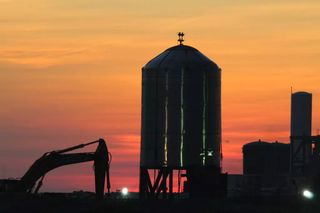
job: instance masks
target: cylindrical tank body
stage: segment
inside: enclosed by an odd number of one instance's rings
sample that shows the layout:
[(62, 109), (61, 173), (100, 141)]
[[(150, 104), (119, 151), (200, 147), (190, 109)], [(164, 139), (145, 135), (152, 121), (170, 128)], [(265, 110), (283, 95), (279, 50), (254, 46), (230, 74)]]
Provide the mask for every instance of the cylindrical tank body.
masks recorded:
[(312, 112), (312, 94), (307, 92), (296, 92), (291, 95), (291, 136), (311, 136), (311, 124), (312, 118), (311, 120)]
[(271, 143), (265, 142), (259, 140), (259, 141), (248, 143), (243, 146), (243, 174), (246, 175), (285, 175), (289, 173), (289, 168), (290, 162), (289, 164), (290, 154), (290, 148), (289, 144), (279, 143), (280, 142)]
[(142, 69), (142, 118), (141, 141), (141, 167), (156, 168), (166, 166), (173, 168), (184, 168), (192, 166), (215, 166), (220, 169), (221, 118), (221, 85), (220, 68), (213, 62), (193, 47), (182, 45), (178, 45), (168, 49), (147, 63)]
[(311, 93), (303, 92), (297, 92), (292, 94), (291, 99), (291, 136), (311, 136), (312, 114), (312, 95)]
[[(306, 140), (311, 136), (312, 116), (312, 94), (305, 92), (296, 92), (291, 95), (291, 168), (294, 173), (304, 172), (302, 170), (305, 165), (309, 160), (312, 154), (312, 145)], [(302, 138), (295, 138), (300, 137)]]

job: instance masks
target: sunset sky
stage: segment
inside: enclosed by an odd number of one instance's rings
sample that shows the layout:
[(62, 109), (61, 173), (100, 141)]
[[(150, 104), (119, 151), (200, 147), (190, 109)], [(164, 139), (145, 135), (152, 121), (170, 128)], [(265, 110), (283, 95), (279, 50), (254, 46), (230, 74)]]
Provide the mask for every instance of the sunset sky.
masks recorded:
[[(112, 191), (126, 186), (137, 191), (140, 147), (141, 75), (141, 68), (151, 59), (166, 49), (177, 44), (177, 32), (182, 31), (186, 34), (185, 44), (195, 47), (218, 64), (222, 70), (222, 141), (224, 157), (223, 170), (229, 173), (242, 173), (242, 144), (260, 139), (268, 141), (289, 142), (290, 110), (290, 86), (295, 91), (303, 90), (313, 93), (313, 134), (317, 134), (320, 124), (320, 0), (314, 0), (197, 0), (158, 1), (148, 0), (0, 0), (0, 178), (21, 177), (31, 164), (45, 152), (95, 140), (101, 137), (105, 138), (113, 159), (111, 167)], [(53, 191), (94, 190), (92, 163), (87, 163), (59, 168), (49, 173), (46, 177), (42, 191)], [(81, 151), (92, 151), (96, 147), (92, 147)]]

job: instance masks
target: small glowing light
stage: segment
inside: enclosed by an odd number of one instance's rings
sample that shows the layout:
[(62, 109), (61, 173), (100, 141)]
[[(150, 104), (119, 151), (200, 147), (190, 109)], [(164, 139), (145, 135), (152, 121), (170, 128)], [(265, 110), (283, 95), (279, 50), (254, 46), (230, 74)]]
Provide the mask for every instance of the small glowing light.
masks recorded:
[(303, 196), (308, 199), (312, 199), (314, 196), (314, 195), (311, 191), (307, 190), (304, 190), (303, 192)]
[(208, 151), (208, 156), (213, 156), (213, 151)]
[(124, 196), (128, 195), (128, 191), (129, 193), (128, 188), (124, 187), (125, 188), (122, 188), (121, 192), (123, 196)]

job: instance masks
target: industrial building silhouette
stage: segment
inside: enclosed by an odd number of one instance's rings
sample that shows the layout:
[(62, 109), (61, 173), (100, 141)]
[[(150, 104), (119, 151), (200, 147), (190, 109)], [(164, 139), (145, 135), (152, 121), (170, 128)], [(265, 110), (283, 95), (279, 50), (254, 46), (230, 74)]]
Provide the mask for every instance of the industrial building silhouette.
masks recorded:
[[(141, 198), (173, 196), (173, 187), (178, 189), (179, 194), (183, 184), (183, 191), (188, 193), (190, 197), (212, 197), (229, 195), (246, 195), (261, 196), (278, 194), (287, 195), (294, 195), (306, 185), (316, 189), (315, 179), (320, 175), (319, 168), (319, 136), (311, 136), (312, 110), (312, 94), (305, 92), (291, 93), (291, 129), (290, 144), (285, 144), (277, 141), (272, 143), (259, 140), (243, 145), (243, 175), (222, 174), (221, 161), (221, 70), (218, 65), (193, 47), (184, 45), (184, 33), (179, 32), (179, 44), (166, 50), (147, 63), (142, 69), (142, 101), (141, 136), (140, 177), (140, 186), (139, 190)], [(173, 177), (177, 175), (177, 182)]]
[[(166, 195), (167, 190), (172, 197), (173, 189), (173, 174), (177, 173), (179, 192), (181, 184), (181, 177), (186, 177), (184, 190), (189, 192), (191, 197), (210, 196), (220, 196), (225, 193), (226, 177), (221, 172), (221, 69), (212, 61), (196, 49), (183, 44), (183, 33), (179, 33), (178, 45), (168, 49), (147, 63), (142, 69), (142, 109), (140, 175), (140, 197), (157, 197), (161, 194)], [(155, 176), (153, 181), (151, 174)]]
[(272, 143), (259, 140), (254, 142), (248, 143), (243, 146), (243, 176), (229, 176), (229, 189), (237, 183), (238, 190), (241, 187), (241, 195), (245, 194), (254, 196), (281, 195), (285, 196), (296, 195), (302, 192), (304, 188), (310, 188), (314, 191), (319, 191), (320, 162), (319, 149), (320, 135), (311, 136), (312, 122), (312, 94), (304, 91), (300, 91), (291, 94), (291, 121), (290, 144), (279, 143), (278, 141)]
[(285, 175), (289, 174), (290, 162), (290, 145), (288, 144), (281, 143), (277, 141), (272, 143), (259, 140), (259, 141), (252, 142), (244, 145), (243, 148), (243, 174), (246, 175)]

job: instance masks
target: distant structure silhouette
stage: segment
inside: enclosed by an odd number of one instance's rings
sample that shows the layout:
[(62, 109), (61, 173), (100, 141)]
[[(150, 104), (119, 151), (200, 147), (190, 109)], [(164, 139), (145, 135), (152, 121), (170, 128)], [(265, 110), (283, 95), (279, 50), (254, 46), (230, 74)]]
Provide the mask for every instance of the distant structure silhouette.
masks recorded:
[(312, 136), (311, 132), (312, 126), (312, 94), (304, 91), (291, 93), (291, 129), (290, 144), (285, 144), (277, 142), (273, 143), (264, 142), (260, 140), (255, 142), (248, 143), (243, 146), (243, 177), (233, 175), (229, 176), (233, 186), (235, 189), (236, 183), (241, 183), (242, 193), (252, 196), (268, 196), (277, 194), (288, 196), (297, 195), (307, 188), (312, 191), (320, 194), (320, 135)]
[(290, 155), (290, 145), (288, 144), (281, 143), (277, 141), (272, 143), (259, 140), (254, 142), (248, 143), (243, 146), (243, 175), (262, 175), (266, 176), (275, 175), (289, 175)]
[(291, 148), (291, 173), (296, 175), (303, 174), (306, 166), (311, 159), (312, 153), (312, 142), (305, 142), (305, 138), (311, 138), (312, 122), (312, 94), (307, 92), (297, 92), (291, 94), (291, 138), (290, 142)]
[(212, 61), (196, 49), (183, 44), (184, 33), (179, 32), (178, 45), (168, 49), (147, 63), (142, 69), (142, 120), (140, 171), (140, 197), (157, 197), (161, 193), (165, 196), (168, 192), (172, 196), (173, 188), (173, 177), (174, 171), (178, 172), (178, 187), (180, 192), (181, 177), (187, 177), (184, 190), (189, 192), (191, 196), (213, 196), (224, 192), (226, 178), (221, 172), (221, 69)]
[[(281, 188), (286, 182), (289, 174), (290, 156), (290, 145), (288, 144), (281, 143), (277, 141), (273, 143), (259, 140), (252, 142), (248, 143), (243, 146), (243, 176), (241, 181), (242, 193), (247, 195), (254, 196), (268, 195), (269, 192), (273, 193)], [(231, 179), (229, 182), (231, 183), (232, 177)]]

